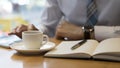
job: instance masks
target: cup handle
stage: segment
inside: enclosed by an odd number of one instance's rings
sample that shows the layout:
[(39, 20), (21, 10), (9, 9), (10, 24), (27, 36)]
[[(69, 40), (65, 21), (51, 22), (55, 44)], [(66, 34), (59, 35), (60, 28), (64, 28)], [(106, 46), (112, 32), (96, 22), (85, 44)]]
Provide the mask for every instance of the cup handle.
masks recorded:
[(47, 35), (43, 35), (43, 39), (44, 43), (43, 41), (42, 45), (46, 44), (49, 40), (49, 37)]

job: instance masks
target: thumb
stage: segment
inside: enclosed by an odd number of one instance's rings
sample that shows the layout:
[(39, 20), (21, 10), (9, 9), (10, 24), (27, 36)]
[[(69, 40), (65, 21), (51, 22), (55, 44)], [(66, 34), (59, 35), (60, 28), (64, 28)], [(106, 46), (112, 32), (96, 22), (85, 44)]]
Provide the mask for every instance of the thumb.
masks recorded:
[(29, 24), (28, 26), (28, 30), (38, 30), (33, 24)]

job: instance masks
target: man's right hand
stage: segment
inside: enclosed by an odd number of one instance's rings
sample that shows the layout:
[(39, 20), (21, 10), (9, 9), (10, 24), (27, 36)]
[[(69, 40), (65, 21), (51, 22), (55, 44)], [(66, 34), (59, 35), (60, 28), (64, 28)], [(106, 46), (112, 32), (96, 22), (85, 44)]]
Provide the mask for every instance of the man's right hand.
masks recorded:
[(72, 40), (79, 40), (84, 38), (83, 34), (82, 27), (69, 23), (71, 22), (66, 21), (62, 21), (62, 23), (58, 25), (57, 30), (56, 28), (56, 33), (55, 37), (58, 39)]
[(13, 35), (14, 34), (21, 38), (22, 38), (22, 33), (23, 31), (32, 30), (38, 30), (33, 24), (27, 25), (20, 24), (22, 25), (18, 26), (14, 29), (12, 29), (14, 30), (7, 35)]

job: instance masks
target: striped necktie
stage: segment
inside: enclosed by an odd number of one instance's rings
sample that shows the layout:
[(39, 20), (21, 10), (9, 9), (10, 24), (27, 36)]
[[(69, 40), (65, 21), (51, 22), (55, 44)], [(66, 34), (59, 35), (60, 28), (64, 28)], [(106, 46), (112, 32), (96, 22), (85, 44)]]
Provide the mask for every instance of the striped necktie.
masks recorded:
[(87, 21), (84, 26), (84, 27), (89, 28), (93, 28), (94, 26), (97, 22), (97, 9), (96, 5), (95, 0), (88, 0), (87, 9)]

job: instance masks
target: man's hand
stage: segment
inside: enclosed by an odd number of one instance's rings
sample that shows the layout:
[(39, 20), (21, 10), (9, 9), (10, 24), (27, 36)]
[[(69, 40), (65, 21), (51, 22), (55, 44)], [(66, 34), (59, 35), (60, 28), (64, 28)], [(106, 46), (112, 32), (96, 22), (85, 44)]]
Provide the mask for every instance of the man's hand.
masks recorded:
[(54, 36), (58, 39), (62, 39), (67, 38), (69, 40), (76, 40), (83, 39), (83, 32), (81, 27), (79, 26), (77, 26), (67, 22), (68, 21), (64, 21), (59, 25), (58, 26), (56, 30), (56, 36)]
[(38, 30), (35, 26), (31, 24), (30, 25), (26, 25), (20, 24), (22, 25), (18, 26), (14, 29), (13, 30), (13, 31), (8, 34), (10, 35), (15, 34), (16, 35), (21, 38), (22, 38), (22, 33), (23, 31), (32, 30)]

